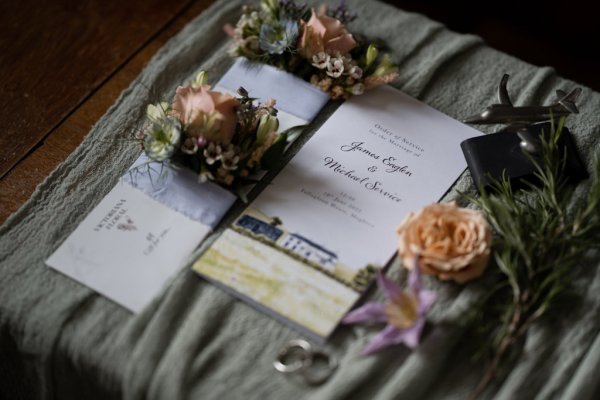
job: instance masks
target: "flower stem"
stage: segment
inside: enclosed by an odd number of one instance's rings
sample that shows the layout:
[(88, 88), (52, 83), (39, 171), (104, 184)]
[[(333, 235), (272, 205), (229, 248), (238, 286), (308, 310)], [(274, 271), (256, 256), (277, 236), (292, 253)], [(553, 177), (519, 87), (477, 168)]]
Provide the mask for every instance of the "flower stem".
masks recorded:
[[(514, 308), (510, 318), (511, 322), (496, 349), (493, 357), (487, 366), (483, 375), (478, 384), (469, 397), (470, 400), (474, 400), (480, 397), (487, 388), (497, 377), (500, 368), (509, 350), (511, 350), (516, 341), (527, 331), (527, 327), (539, 316), (537, 312), (529, 313), (530, 309), (532, 305), (528, 296), (524, 294)], [(526, 319), (523, 318), (524, 315), (529, 315)]]

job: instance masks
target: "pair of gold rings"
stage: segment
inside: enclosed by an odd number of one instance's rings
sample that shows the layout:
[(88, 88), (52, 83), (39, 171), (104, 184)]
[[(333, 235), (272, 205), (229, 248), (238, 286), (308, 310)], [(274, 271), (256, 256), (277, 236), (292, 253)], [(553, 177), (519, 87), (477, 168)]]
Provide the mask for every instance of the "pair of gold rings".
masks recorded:
[(284, 374), (291, 374), (296, 373), (301, 375), (305, 382), (311, 385), (319, 385), (325, 382), (334, 372), (338, 365), (335, 358), (320, 350), (313, 349), (310, 343), (301, 339), (296, 339), (288, 342), (280, 349), (273, 365), (276, 370)]

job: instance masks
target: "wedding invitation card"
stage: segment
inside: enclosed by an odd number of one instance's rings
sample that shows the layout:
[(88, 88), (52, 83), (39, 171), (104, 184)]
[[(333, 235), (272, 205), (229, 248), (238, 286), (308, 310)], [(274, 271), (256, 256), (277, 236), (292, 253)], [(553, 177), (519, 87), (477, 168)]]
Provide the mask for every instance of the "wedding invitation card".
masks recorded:
[(341, 319), (358, 299), (375, 274), (376, 269), (385, 266), (396, 250), (395, 229), (408, 213), (440, 199), (466, 166), (460, 147), (460, 142), (481, 133), (390, 87), (382, 87), (344, 102), (339, 108), (246, 210), (194, 264), (193, 269), (209, 280), (241, 297), (265, 312), (291, 325), (317, 340), (327, 338)]
[[(143, 154), (116, 185), (45, 263), (52, 268), (86, 285), (132, 311), (138, 312), (158, 294), (168, 280), (182, 267), (193, 250), (218, 223), (237, 198), (234, 194), (211, 182), (199, 183), (197, 175), (187, 170), (166, 170), (161, 164), (150, 162)], [(281, 131), (311, 121), (328, 99), (328, 95), (296, 77), (266, 65), (252, 65), (240, 58), (217, 84), (214, 90), (234, 92), (242, 85), (255, 97), (264, 102), (270, 98), (276, 98)]]

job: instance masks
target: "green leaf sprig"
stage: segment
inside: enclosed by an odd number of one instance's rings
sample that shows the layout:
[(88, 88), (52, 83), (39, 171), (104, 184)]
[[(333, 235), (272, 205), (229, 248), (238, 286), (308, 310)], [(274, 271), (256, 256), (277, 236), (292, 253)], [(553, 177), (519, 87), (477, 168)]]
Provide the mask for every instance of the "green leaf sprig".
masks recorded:
[(589, 251), (600, 248), (600, 159), (595, 157), (588, 196), (574, 197), (575, 189), (569, 182), (565, 172), (566, 154), (558, 143), (565, 121), (563, 117), (556, 126), (552, 122), (551, 131), (547, 138), (542, 140), (542, 151), (539, 158), (530, 158), (535, 166), (536, 183), (528, 182), (522, 190), (514, 191), (509, 179), (495, 180), (487, 192), (480, 188), (480, 197), (466, 196), (469, 201), (482, 209), (496, 233), (494, 255), (500, 278), (496, 286), (482, 302), (478, 315), (486, 315), (487, 322), (482, 329), (487, 338), (487, 348), (482, 351), (489, 356), (486, 369), (471, 398), (479, 397), (494, 380), (499, 377), (502, 367), (520, 348), (518, 344), (531, 325), (545, 315), (557, 302), (557, 297), (565, 292), (575, 271)]

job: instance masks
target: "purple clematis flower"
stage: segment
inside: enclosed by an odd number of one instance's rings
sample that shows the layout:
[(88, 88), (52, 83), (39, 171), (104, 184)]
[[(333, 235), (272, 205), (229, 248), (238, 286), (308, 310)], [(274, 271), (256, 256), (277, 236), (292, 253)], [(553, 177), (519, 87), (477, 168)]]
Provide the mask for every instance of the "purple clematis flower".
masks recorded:
[(386, 298), (385, 303), (370, 302), (348, 313), (344, 318), (342, 322), (346, 324), (351, 324), (363, 322), (380, 323), (387, 323), (386, 327), (373, 338), (362, 351), (362, 355), (367, 355), (389, 346), (403, 343), (413, 350), (419, 343), (419, 339), (425, 324), (427, 313), (437, 298), (434, 292), (422, 288), (420, 271), (416, 260), (409, 276), (408, 288), (402, 290), (396, 283), (379, 273), (377, 279), (377, 283), (380, 289), (384, 291)]

